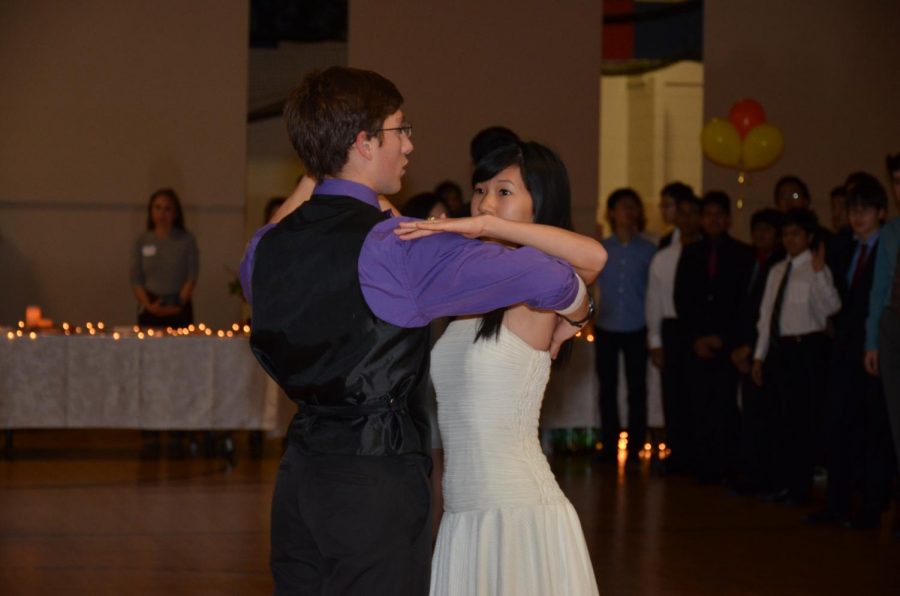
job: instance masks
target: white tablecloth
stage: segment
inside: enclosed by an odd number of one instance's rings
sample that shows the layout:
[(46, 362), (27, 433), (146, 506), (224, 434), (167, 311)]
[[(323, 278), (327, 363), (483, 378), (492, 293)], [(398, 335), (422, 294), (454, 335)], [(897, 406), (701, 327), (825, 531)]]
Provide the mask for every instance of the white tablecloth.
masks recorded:
[(198, 336), (151, 338), (124, 337), (116, 340), (109, 336), (62, 335), (9, 339), (0, 336), (0, 428), (122, 428), (161, 429), (276, 429), (283, 421), (278, 417), (279, 401), (286, 399), (270, 386), (267, 376), (253, 357), (246, 337), (225, 338)]

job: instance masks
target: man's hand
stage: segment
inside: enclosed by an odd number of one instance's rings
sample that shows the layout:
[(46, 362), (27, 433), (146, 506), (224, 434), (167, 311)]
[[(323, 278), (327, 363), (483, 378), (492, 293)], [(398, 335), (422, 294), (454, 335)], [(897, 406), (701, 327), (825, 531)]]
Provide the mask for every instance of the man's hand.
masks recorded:
[(751, 372), (751, 363), (750, 358), (752, 350), (749, 345), (742, 345), (731, 352), (731, 361), (741, 374), (747, 374)]
[(549, 350), (552, 359), (556, 358), (563, 343), (577, 334), (582, 329), (572, 325), (562, 317), (557, 315), (556, 325), (554, 329)]
[(650, 348), (650, 359), (652, 364), (658, 369), (662, 370), (664, 367), (664, 353), (663, 348)]
[(752, 366), (751, 372), (751, 376), (753, 381), (757, 386), (762, 387), (763, 385), (763, 365), (762, 361), (758, 359), (754, 359)]
[(875, 350), (866, 350), (864, 357), (864, 366), (867, 373), (876, 377), (880, 375), (879, 366), (879, 352), (876, 348)]
[(826, 264), (825, 245), (824, 241), (820, 242), (817, 248), (812, 254), (811, 266), (815, 272), (819, 272), (823, 270)]
[(723, 347), (723, 343), (720, 337), (715, 335), (711, 335), (698, 338), (693, 344), (694, 350), (698, 357), (702, 359), (714, 359), (717, 351)]

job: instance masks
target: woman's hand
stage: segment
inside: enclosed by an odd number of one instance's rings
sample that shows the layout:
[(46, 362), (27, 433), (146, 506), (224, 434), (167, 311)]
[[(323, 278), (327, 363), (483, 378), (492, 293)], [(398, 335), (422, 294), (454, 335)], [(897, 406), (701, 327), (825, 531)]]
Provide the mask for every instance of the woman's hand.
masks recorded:
[(160, 317), (166, 317), (179, 314), (182, 310), (183, 306), (173, 305), (163, 305), (160, 298), (145, 307), (145, 310), (155, 316)]
[(439, 219), (407, 221), (401, 222), (393, 232), (400, 238), (406, 240), (412, 240), (429, 236), (439, 233), (448, 232), (455, 233), (471, 239), (478, 238), (486, 235), (491, 218), (490, 214), (471, 217), (455, 218), (450, 219), (445, 217)]

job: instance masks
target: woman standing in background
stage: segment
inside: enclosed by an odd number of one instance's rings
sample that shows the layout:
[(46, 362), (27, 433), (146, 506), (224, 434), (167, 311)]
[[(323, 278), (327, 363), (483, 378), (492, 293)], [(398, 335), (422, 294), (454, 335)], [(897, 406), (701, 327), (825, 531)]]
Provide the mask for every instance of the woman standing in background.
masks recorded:
[(182, 210), (178, 196), (173, 189), (159, 189), (151, 195), (148, 207), (146, 231), (139, 236), (132, 251), (130, 277), (133, 291), (139, 305), (138, 324), (143, 327), (183, 327), (193, 323), (193, 313), (191, 299), (197, 280), (199, 264), (198, 250), (194, 236), (185, 229)]

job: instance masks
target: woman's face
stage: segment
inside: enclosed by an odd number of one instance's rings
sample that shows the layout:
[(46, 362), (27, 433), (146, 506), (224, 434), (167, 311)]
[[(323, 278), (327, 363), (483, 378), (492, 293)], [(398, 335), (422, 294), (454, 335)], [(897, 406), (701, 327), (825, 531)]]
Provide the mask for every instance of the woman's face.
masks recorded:
[(173, 227), (175, 219), (176, 211), (174, 203), (167, 195), (158, 195), (152, 199), (151, 208), (151, 217), (155, 228), (169, 229)]
[(475, 185), (471, 206), (471, 212), (473, 216), (488, 214), (507, 220), (522, 222), (532, 222), (534, 216), (533, 199), (525, 184), (519, 166), (510, 166), (500, 172), (493, 178)]

